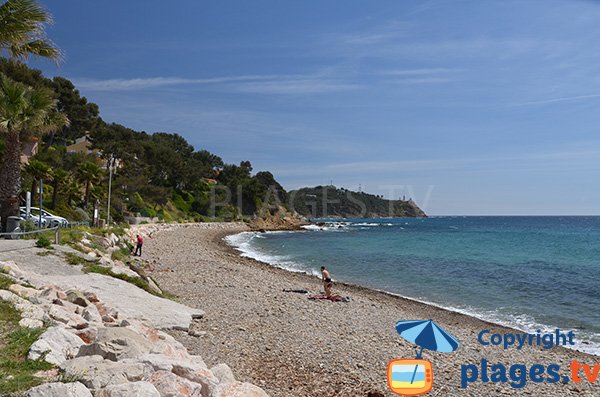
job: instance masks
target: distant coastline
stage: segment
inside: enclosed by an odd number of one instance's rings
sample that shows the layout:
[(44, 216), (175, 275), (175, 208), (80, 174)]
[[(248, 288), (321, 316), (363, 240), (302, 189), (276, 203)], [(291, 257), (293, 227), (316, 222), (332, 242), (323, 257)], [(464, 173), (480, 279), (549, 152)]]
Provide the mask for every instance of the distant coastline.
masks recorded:
[(386, 199), (382, 196), (370, 194), (360, 191), (358, 192), (343, 188), (339, 188), (333, 185), (306, 187), (288, 192), (289, 204), (292, 209), (301, 215), (311, 219), (344, 218), (385, 218), (408, 217), (427, 217), (426, 213), (420, 208), (412, 198), (403, 197), (396, 199)]

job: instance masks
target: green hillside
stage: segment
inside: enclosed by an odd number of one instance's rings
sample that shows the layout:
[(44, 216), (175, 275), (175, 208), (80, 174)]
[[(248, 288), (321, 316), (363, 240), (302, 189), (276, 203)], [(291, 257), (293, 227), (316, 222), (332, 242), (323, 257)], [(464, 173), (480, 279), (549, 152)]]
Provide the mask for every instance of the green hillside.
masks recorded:
[[(418, 217), (427, 215), (413, 202), (398, 200), (390, 201), (374, 195), (326, 186), (299, 189), (288, 194), (268, 170), (254, 173), (250, 161), (242, 161), (239, 165), (227, 164), (217, 155), (201, 149), (197, 150), (177, 133), (136, 131), (123, 125), (102, 121), (99, 107), (81, 95), (73, 83), (63, 77), (45, 78), (42, 73), (23, 64), (0, 59), (0, 72), (13, 80), (35, 87), (44, 87), (54, 92), (58, 110), (66, 115), (70, 121), (69, 125), (51, 134), (23, 136), (24, 146), (37, 141), (38, 152), (23, 167), (21, 201), (23, 206), (26, 191), (36, 191), (39, 179), (44, 180), (43, 205), (57, 214), (72, 220), (88, 220), (97, 204), (101, 218), (105, 218), (108, 193), (109, 163), (114, 159), (115, 171), (112, 182), (111, 207), (111, 218), (119, 223), (126, 217), (138, 215), (168, 221), (204, 220), (213, 219), (233, 220), (288, 209), (307, 217)], [(0, 138), (0, 157), (3, 146)], [(72, 149), (76, 142), (79, 149)]]
[[(111, 218), (119, 223), (126, 216), (138, 215), (170, 221), (217, 219), (231, 220), (254, 215), (264, 206), (271, 208), (287, 201), (287, 194), (270, 172), (265, 171), (254, 173), (250, 161), (242, 161), (239, 165), (227, 164), (217, 155), (201, 149), (197, 150), (176, 132), (159, 132), (149, 133), (102, 120), (99, 107), (81, 95), (73, 83), (63, 77), (47, 78), (38, 70), (32, 69), (21, 63), (0, 58), (0, 73), (31, 87), (42, 87), (51, 91), (57, 101), (57, 109), (68, 117), (70, 124), (58, 131), (45, 135), (25, 134), (21, 137), (24, 154), (27, 146), (37, 145), (38, 151), (22, 165), (22, 189), (19, 204), (24, 205), (26, 191), (36, 192), (39, 179), (44, 181), (43, 199), (45, 207), (72, 220), (87, 220), (97, 203), (101, 218), (106, 218), (106, 206), (108, 195), (109, 163), (114, 159), (115, 171), (112, 181)], [(0, 134), (0, 159), (4, 147)], [(37, 197), (32, 201), (37, 204)]]

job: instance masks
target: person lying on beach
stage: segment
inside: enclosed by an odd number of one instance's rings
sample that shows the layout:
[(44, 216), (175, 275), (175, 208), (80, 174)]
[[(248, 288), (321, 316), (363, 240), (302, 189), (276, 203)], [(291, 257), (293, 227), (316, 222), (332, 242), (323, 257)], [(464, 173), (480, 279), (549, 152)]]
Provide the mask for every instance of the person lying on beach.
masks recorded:
[(332, 282), (331, 276), (329, 272), (325, 267), (326, 266), (321, 266), (322, 279), (324, 288), (325, 295), (329, 298), (333, 295), (332, 290), (333, 283)]
[(329, 300), (333, 302), (350, 302), (350, 296), (344, 297), (336, 293), (333, 293), (332, 295), (328, 297), (328, 296), (321, 294), (313, 294), (308, 296), (308, 299), (313, 300)]

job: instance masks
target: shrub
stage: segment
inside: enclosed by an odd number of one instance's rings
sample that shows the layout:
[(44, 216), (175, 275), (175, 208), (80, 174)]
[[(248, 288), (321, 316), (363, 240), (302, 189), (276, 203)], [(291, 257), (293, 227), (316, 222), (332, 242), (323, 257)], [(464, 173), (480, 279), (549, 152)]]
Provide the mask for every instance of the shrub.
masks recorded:
[(41, 235), (35, 243), (36, 247), (41, 248), (52, 248), (52, 244), (49, 238), (44, 235)]
[(20, 227), (22, 231), (26, 231), (35, 230), (38, 228), (35, 225), (34, 221), (31, 219), (27, 219), (29, 220), (21, 221), (20, 223)]
[(3, 274), (0, 274), (0, 289), (8, 289), (9, 286), (15, 283), (14, 282), (11, 278)]
[(120, 249), (113, 251), (111, 255), (111, 259), (114, 261), (117, 260), (123, 262), (125, 262), (129, 259), (130, 255), (130, 250), (127, 248), (120, 248)]

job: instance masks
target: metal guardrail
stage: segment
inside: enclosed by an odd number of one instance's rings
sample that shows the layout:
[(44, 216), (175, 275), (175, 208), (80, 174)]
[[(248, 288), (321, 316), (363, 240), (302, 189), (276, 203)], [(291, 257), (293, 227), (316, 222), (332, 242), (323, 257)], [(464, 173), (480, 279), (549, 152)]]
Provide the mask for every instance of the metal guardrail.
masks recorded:
[(37, 234), (50, 231), (54, 231), (55, 237), (55, 244), (60, 244), (60, 233), (61, 227), (57, 226), (56, 227), (39, 229), (28, 231), (21, 231), (20, 226), (11, 232), (0, 233), (0, 238), (19, 239), (21, 236), (33, 234)]
[(60, 227), (65, 228), (72, 228), (80, 226), (91, 226), (91, 222), (89, 221), (82, 221), (76, 222), (72, 221), (74, 222), (69, 222), (67, 223), (69, 224), (60, 226)]

